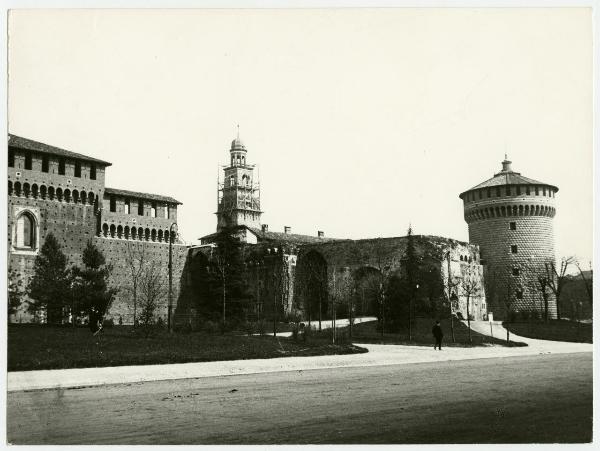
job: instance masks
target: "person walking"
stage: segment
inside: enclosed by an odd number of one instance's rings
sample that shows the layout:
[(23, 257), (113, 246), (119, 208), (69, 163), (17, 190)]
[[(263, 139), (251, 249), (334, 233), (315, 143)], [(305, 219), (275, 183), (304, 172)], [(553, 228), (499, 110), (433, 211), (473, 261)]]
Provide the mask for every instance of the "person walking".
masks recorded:
[(441, 350), (441, 344), (443, 336), (443, 332), (441, 328), (439, 320), (435, 322), (437, 323), (433, 326), (432, 331), (432, 333), (435, 339), (435, 341), (434, 350), (438, 348)]

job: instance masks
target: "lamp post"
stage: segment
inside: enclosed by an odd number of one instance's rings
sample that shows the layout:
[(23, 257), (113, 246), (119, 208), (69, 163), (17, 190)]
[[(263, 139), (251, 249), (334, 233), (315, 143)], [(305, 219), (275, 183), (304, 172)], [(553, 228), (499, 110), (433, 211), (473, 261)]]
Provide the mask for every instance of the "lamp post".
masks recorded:
[(167, 320), (168, 330), (170, 334), (172, 331), (172, 271), (172, 246), (174, 237), (173, 230), (172, 231), (174, 225), (175, 227), (178, 223), (174, 222), (169, 226), (169, 261), (168, 265), (169, 275), (169, 282), (168, 305), (168, 316)]

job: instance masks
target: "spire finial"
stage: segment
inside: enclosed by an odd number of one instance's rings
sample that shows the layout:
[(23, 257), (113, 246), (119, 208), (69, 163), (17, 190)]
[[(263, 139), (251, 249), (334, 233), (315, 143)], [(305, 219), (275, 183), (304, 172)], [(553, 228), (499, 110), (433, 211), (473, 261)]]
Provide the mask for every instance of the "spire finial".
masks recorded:
[(237, 124), (237, 138), (239, 141), (239, 124)]

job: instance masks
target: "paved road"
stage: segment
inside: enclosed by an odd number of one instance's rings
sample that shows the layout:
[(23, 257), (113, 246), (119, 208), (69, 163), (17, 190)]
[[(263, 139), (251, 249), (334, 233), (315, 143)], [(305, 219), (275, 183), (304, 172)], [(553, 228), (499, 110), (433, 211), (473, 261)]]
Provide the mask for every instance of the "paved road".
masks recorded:
[(591, 440), (592, 422), (592, 353), (580, 353), (509, 357), (372, 367), (337, 368), (148, 382), (76, 389), (11, 392), (7, 394), (8, 442), (18, 444), (223, 444), (384, 443), (481, 443), (586, 442)]

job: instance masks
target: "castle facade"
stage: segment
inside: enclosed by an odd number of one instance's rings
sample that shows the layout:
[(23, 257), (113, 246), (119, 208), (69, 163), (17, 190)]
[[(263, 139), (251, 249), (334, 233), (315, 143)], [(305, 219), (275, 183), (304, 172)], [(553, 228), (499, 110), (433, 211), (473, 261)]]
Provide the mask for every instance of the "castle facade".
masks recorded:
[[(107, 317), (124, 324), (133, 324), (133, 314), (130, 261), (143, 254), (145, 261), (154, 261), (161, 269), (163, 277), (167, 277), (169, 245), (173, 252), (173, 273), (175, 300), (177, 295), (187, 249), (179, 240), (172, 225), (176, 224), (178, 201), (168, 196), (110, 188), (105, 186), (106, 172), (111, 163), (92, 157), (14, 135), (8, 135), (8, 272), (10, 277), (26, 286), (33, 273), (34, 262), (48, 234), (52, 233), (58, 240), (71, 265), (80, 265), (83, 250), (90, 239), (101, 250), (112, 267), (111, 285), (118, 290)], [(46, 321), (44, 317), (33, 317), (28, 311), (25, 297), (19, 310), (8, 318), (10, 322)], [(167, 301), (159, 305), (157, 315), (166, 319)]]

